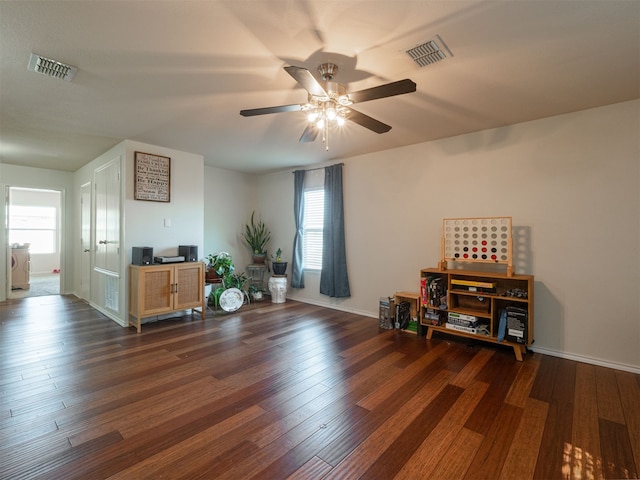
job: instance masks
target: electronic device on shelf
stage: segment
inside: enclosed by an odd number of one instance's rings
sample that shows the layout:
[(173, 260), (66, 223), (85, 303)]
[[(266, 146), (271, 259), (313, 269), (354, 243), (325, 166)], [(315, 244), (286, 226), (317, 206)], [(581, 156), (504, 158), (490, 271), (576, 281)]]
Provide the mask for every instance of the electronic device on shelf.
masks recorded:
[(185, 261), (189, 262), (193, 262), (197, 261), (198, 257), (198, 245), (179, 245), (178, 250), (178, 255), (185, 257)]
[(153, 262), (153, 247), (132, 247), (132, 265), (151, 265)]
[(155, 256), (153, 261), (157, 264), (161, 264), (176, 263), (185, 262), (185, 257), (183, 256)]

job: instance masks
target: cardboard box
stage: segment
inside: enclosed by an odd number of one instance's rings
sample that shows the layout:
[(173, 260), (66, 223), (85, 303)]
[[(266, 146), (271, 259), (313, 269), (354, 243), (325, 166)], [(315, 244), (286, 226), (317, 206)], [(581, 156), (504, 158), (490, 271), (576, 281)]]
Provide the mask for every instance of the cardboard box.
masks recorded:
[(379, 327), (385, 329), (394, 329), (395, 313), (395, 308), (394, 301), (393, 297), (381, 297), (379, 305)]

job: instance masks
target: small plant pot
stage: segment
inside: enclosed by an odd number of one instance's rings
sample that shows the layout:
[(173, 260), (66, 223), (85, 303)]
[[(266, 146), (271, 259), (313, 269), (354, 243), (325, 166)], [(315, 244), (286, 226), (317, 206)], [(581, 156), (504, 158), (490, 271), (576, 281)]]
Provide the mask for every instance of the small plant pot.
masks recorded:
[(251, 294), (253, 298), (253, 299), (257, 301), (263, 300), (264, 296), (262, 291), (255, 291)]
[(253, 262), (255, 264), (265, 264), (266, 254), (253, 254), (253, 258), (252, 256)]
[(272, 266), (274, 275), (284, 275), (286, 272), (288, 262), (272, 262)]
[(220, 277), (217, 273), (213, 268), (208, 268), (205, 276), (207, 281), (212, 282), (220, 279)]

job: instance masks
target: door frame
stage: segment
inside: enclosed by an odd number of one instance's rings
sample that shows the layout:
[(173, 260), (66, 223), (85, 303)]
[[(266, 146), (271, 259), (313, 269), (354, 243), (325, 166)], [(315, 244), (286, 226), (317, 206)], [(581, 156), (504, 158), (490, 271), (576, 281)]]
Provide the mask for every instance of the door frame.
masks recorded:
[(65, 294), (65, 278), (66, 274), (65, 261), (65, 253), (66, 237), (65, 232), (66, 220), (66, 189), (62, 188), (54, 188), (36, 187), (25, 185), (5, 185), (6, 227), (5, 231), (6, 237), (5, 243), (7, 252), (6, 259), (6, 299), (12, 299), (12, 289), (11, 245), (9, 240), (10, 222), (9, 210), (12, 202), (11, 195), (11, 189), (26, 189), (40, 191), (58, 192), (59, 198), (59, 222), (56, 228), (58, 237), (57, 240), (58, 245), (60, 269), (59, 284), (59, 290), (60, 294)]
[[(92, 223), (93, 217), (93, 203), (92, 190), (93, 182), (89, 181), (81, 185), (80, 190), (80, 230), (81, 234), (80, 247), (80, 263), (79, 267), (80, 277), (77, 283), (79, 287), (79, 292), (80, 297), (91, 303), (91, 278), (93, 258), (93, 227)], [(83, 204), (88, 200), (88, 205)], [(86, 234), (89, 238), (84, 238)]]

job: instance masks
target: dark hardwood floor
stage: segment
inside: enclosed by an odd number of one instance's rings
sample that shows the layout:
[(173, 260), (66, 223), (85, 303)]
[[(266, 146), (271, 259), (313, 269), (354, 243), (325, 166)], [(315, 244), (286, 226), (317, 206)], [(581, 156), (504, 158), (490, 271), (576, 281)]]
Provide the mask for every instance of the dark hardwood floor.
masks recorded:
[(204, 322), (196, 315), (145, 324), (139, 336), (133, 328), (122, 328), (74, 296), (50, 296), (0, 302), (0, 327), (2, 408), (0, 412), (0, 478), (5, 479), (346, 479), (529, 479), (563, 479), (638, 478), (640, 463), (640, 375), (529, 353), (523, 362), (516, 361), (512, 350), (436, 335), (432, 341), (408, 333), (378, 330), (378, 320), (287, 300), (285, 304), (259, 303), (230, 314), (208, 314)]

